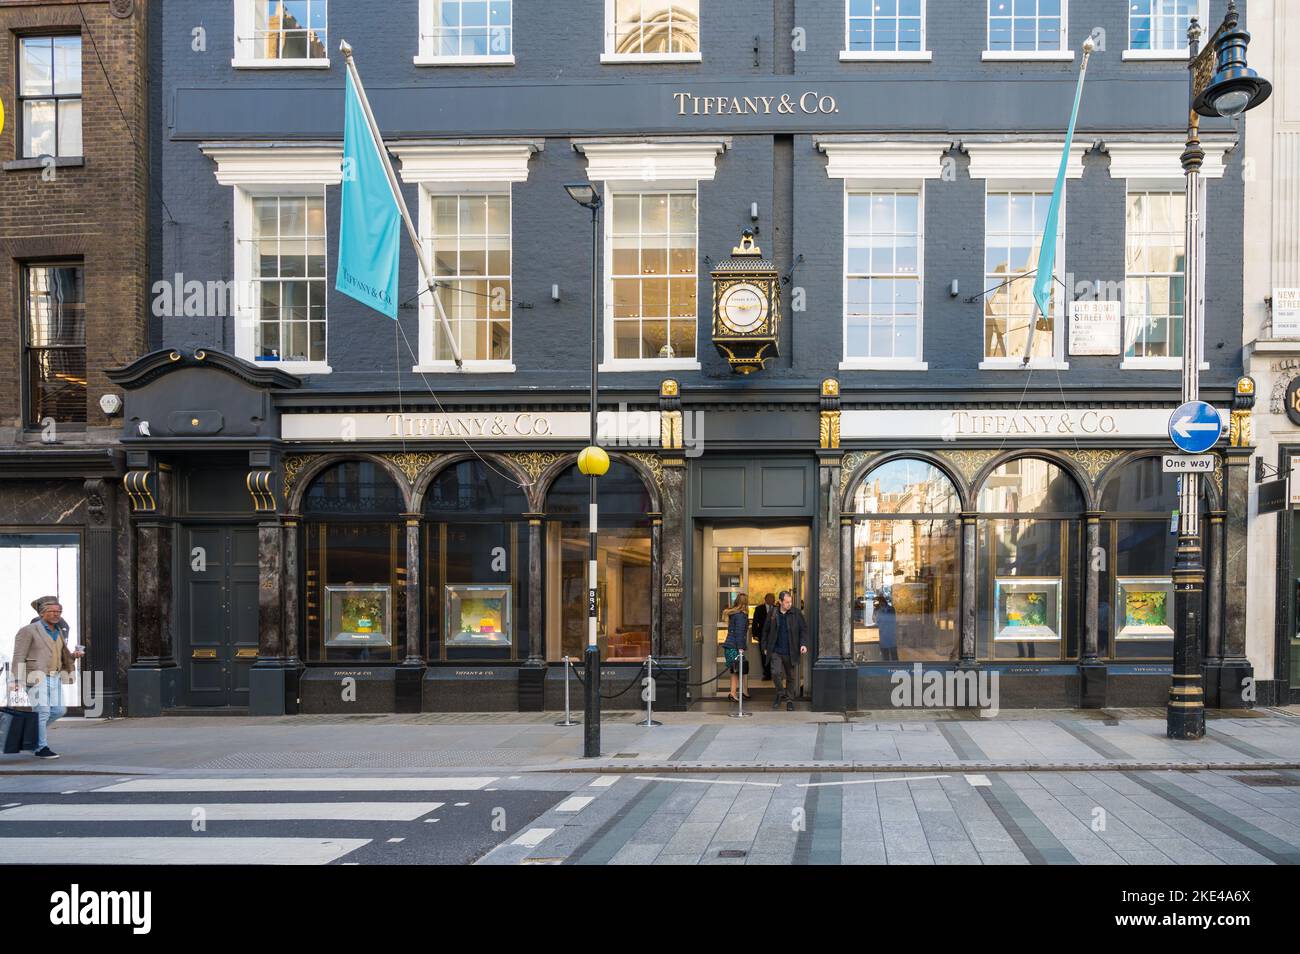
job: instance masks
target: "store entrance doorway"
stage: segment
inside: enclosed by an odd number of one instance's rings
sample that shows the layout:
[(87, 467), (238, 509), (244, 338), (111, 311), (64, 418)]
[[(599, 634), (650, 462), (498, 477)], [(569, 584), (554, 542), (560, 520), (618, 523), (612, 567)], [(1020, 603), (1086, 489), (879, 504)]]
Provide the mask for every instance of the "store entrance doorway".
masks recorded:
[[(793, 593), (794, 604), (807, 616), (806, 585), (809, 569), (810, 529), (806, 526), (704, 526), (702, 551), (703, 645), (700, 679), (704, 681), (699, 698), (703, 700), (726, 699), (730, 684), (724, 650), (728, 624), (722, 613), (737, 603), (742, 592), (748, 596), (749, 633), (746, 656), (748, 665), (747, 687), (754, 702), (771, 700), (774, 690), (771, 678), (765, 678), (759, 644), (753, 637), (753, 615), (770, 592), (776, 600), (785, 589)], [(799, 666), (801, 695), (810, 693), (812, 647)]]

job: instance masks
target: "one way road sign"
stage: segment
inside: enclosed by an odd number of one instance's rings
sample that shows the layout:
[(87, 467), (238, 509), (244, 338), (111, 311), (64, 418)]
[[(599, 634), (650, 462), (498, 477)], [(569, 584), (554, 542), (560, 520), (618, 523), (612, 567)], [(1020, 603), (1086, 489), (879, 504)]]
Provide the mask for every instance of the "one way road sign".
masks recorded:
[(1171, 440), (1179, 449), (1188, 454), (1198, 454), (1208, 450), (1220, 439), (1223, 426), (1222, 419), (1218, 411), (1206, 402), (1194, 401), (1183, 404), (1175, 410), (1171, 416), (1168, 429)]

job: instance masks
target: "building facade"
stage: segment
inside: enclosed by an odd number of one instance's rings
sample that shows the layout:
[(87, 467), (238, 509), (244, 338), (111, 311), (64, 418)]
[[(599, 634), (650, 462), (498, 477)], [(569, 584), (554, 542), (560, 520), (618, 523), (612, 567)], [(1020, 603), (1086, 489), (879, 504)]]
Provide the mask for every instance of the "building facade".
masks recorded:
[(34, 619), (33, 598), (58, 593), (74, 640), (86, 647), (85, 672), (64, 692), (67, 704), (111, 713), (120, 710), (131, 643), (126, 500), (117, 493), (124, 466), (120, 448), (120, 395), (106, 373), (150, 349), (145, 314), (147, 283), (147, 14), (144, 1), (50, 2), (0, 3), (0, 100), (5, 110), (0, 139), (0, 296), (5, 316), (0, 328), (0, 538), (0, 654), (10, 658), (14, 631)]
[[(230, 706), (255, 712), (535, 709), (560, 705), (567, 657), (580, 657), (586, 640), (586, 486), (574, 463), (586, 439), (594, 223), (562, 187), (591, 181), (604, 196), (596, 227), (601, 435), (614, 463), (600, 483), (599, 639), (610, 706), (639, 706), (641, 666), (653, 654), (659, 705), (677, 709), (719, 694), (721, 612), (740, 597), (792, 590), (815, 635), (800, 676), (815, 709), (886, 707), (899, 668), (997, 671), (1003, 705), (1160, 705), (1169, 685), (1176, 478), (1160, 472), (1169, 412), (1178, 404), (1182, 342), (1187, 24), (1194, 2), (1020, 2), (625, 0), (392, 0), (378, 19), (369, 3), (175, 0), (152, 9), (151, 352), (110, 375), (125, 404), (122, 436), (134, 580), (130, 711)], [(343, 40), (349, 41), (439, 284), (435, 303), (407, 247), (395, 323), (334, 290), (342, 165)], [(1242, 367), (1242, 134), (1227, 122), (1204, 123), (1206, 228), (1204, 397), (1229, 414)], [(1205, 491), (1207, 693), (1212, 705), (1238, 705), (1249, 668), (1241, 603), (1249, 450), (1223, 447)], [(1050, 314), (1036, 315), (1030, 291), (1085, 37), (1097, 37), (1067, 175)], [(762, 369), (738, 374), (733, 337), (772, 327)], [(459, 371), (437, 314), (439, 301), (466, 362)], [(1227, 3), (1211, 0), (1194, 12), (1217, 24)]]
[(1300, 67), (1285, 53), (1300, 35), (1300, 13), (1293, 4), (1274, 1), (1251, 4), (1256, 36), (1250, 52), (1259, 72), (1273, 81), (1273, 95), (1246, 120), (1249, 172), (1246, 178), (1244, 322), (1245, 361), (1257, 393), (1253, 440), (1258, 454), (1250, 500), (1250, 591), (1245, 593), (1251, 646), (1261, 702), (1285, 703), (1296, 699), (1300, 684), (1300, 645), (1297, 641), (1297, 573), (1300, 569), (1295, 502), (1294, 460), (1300, 459), (1300, 403), (1296, 399), (1300, 374), (1300, 169)]

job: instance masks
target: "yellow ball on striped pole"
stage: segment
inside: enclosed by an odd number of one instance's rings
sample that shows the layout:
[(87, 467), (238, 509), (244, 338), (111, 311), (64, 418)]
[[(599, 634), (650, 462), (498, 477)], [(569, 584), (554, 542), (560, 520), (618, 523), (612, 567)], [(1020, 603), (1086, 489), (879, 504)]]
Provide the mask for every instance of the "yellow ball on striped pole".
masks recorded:
[(577, 461), (580, 472), (585, 475), (599, 477), (604, 475), (609, 471), (610, 461), (608, 454), (601, 448), (597, 446), (588, 446), (580, 452)]

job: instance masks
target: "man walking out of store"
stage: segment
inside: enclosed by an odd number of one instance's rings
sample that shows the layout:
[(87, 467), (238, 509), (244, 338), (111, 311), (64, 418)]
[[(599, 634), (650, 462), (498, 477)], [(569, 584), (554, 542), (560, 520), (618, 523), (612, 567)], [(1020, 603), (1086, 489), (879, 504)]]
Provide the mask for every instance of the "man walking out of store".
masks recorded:
[(769, 655), (776, 692), (773, 709), (777, 709), (784, 696), (787, 711), (794, 711), (793, 697), (798, 677), (795, 661), (808, 652), (808, 627), (801, 611), (793, 607), (793, 599), (790, 591), (781, 591), (775, 612), (769, 613), (765, 625), (762, 647)]
[(61, 686), (64, 681), (71, 682), (75, 671), (74, 660), (84, 655), (80, 649), (70, 649), (65, 638), (66, 623), (62, 622), (62, 607), (55, 596), (46, 596), (32, 602), (39, 619), (18, 631), (15, 639), (11, 691), (26, 687), (33, 709), (38, 715), (38, 740), (34, 756), (44, 759), (54, 759), (59, 757), (48, 747), (47, 728), (66, 713), (61, 696)]

